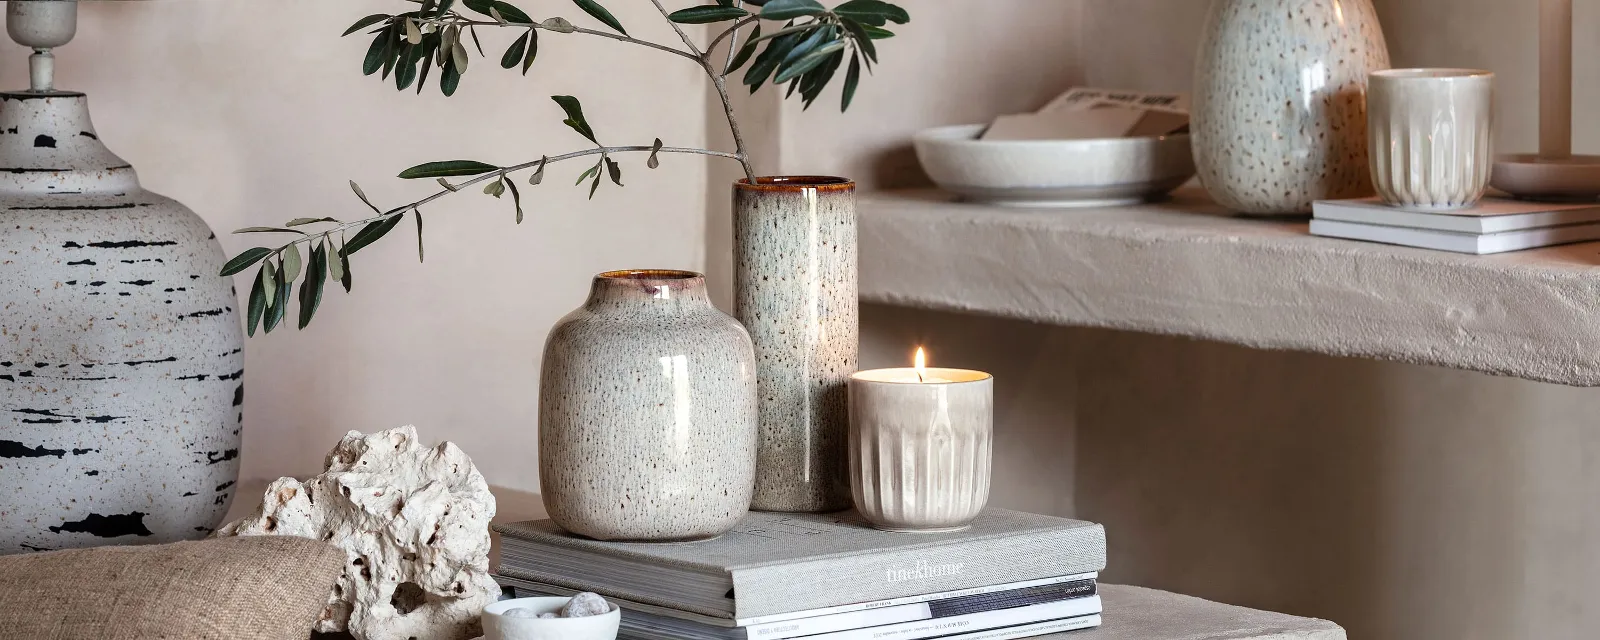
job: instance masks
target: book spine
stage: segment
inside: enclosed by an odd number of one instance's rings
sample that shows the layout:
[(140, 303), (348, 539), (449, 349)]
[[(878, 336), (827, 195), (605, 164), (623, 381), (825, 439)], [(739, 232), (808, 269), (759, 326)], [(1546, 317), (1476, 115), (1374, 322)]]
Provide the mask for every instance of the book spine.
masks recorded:
[(1079, 527), (929, 547), (910, 548), (882, 553), (863, 553), (789, 563), (740, 568), (733, 571), (735, 620), (948, 591), (1103, 570), (1106, 562), (1105, 534), (1100, 524)]
[(1096, 627), (1103, 625), (1103, 620), (1101, 614), (1097, 614), (1036, 623), (940, 637), (939, 640), (1010, 640)]
[(978, 595), (995, 593), (1040, 586), (1044, 586), (1096, 579), (1098, 574), (1093, 571), (1063, 576), (1003, 583), (973, 588), (923, 594), (897, 598), (776, 614), (736, 619), (734, 624), (742, 628), (769, 623), (896, 606)]
[(1099, 595), (1042, 604), (945, 618), (941, 618), (807, 636), (811, 640), (914, 640), (1060, 619), (1099, 614), (1103, 610)]
[(1092, 578), (1059, 584), (1017, 589), (990, 594), (979, 594), (934, 600), (926, 602), (870, 609), (744, 627), (750, 640), (776, 640), (876, 626), (931, 619), (952, 617), (989, 611), (1026, 606), (1095, 595), (1095, 584)]

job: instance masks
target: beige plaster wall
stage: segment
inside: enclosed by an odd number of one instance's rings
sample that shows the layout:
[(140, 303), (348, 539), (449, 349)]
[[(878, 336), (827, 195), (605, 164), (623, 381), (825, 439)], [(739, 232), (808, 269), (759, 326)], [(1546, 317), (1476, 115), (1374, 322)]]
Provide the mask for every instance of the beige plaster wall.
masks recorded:
[[(646, 144), (657, 135), (669, 144), (699, 146), (705, 137), (706, 103), (697, 66), (606, 39), (543, 34), (540, 59), (527, 79), (497, 67), (509, 36), (483, 33), (490, 60), (474, 59), (457, 95), (446, 100), (434, 87), (419, 96), (359, 75), (366, 39), (337, 37), (352, 21), (371, 12), (404, 10), (398, 0), (156, 0), (83, 4), (79, 40), (59, 51), (58, 87), (88, 91), (103, 140), (138, 168), (144, 185), (189, 204), (211, 224), (231, 253), (247, 247), (253, 238), (226, 235), (229, 230), (310, 215), (362, 216), (345, 180), (355, 179), (382, 205), (410, 202), (438, 187), (395, 180), (399, 170), (423, 161), (464, 158), (507, 164), (583, 147), (588, 143), (566, 128), (550, 94), (574, 94), (584, 101), (589, 120), (606, 143)], [(509, 202), (465, 191), (426, 209), (427, 263), (418, 265), (411, 222), (353, 259), (354, 293), (330, 292), (310, 329), (255, 337), (247, 346), (244, 477), (250, 479), (316, 472), (328, 450), (347, 429), (371, 431), (414, 422), (427, 437), (455, 440), (473, 456), (491, 483), (536, 490), (535, 426), (537, 366), (547, 328), (582, 301), (594, 272), (633, 267), (698, 268), (702, 266), (706, 162), (673, 155), (652, 173), (639, 158), (624, 159), (626, 189), (603, 188), (591, 203), (570, 183), (583, 166), (553, 164), (542, 187), (523, 187), (529, 218), (517, 227)], [(676, 38), (647, 3), (610, 2), (634, 35), (666, 43)], [(12, 46), (0, 48), (0, 86), (26, 87), (25, 55)], [(593, 22), (570, 3), (522, 3), (555, 10), (577, 23)]]

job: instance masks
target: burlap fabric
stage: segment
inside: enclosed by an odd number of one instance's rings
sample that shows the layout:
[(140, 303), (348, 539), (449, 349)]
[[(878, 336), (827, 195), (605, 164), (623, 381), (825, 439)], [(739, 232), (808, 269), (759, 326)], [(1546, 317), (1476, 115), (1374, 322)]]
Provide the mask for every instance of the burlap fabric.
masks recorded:
[(36, 640), (131, 640), (136, 639), (305, 640), (344, 565), (345, 552), (323, 542), (304, 538), (268, 536), (220, 539), (151, 546), (105, 547), (0, 557), (0, 638)]

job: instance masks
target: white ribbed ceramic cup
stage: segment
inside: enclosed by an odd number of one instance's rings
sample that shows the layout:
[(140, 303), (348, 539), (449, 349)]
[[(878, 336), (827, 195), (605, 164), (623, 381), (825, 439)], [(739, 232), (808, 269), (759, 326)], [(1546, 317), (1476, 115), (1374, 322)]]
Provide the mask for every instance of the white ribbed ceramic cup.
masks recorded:
[(928, 367), (920, 378), (914, 368), (866, 370), (853, 375), (849, 382), (849, 467), (853, 497), (859, 513), (877, 529), (902, 532), (938, 532), (964, 529), (979, 515), (986, 503), (990, 487), (993, 427), (993, 378), (985, 372)]
[(1370, 167), (1375, 188), (1385, 202), (1395, 206), (1444, 210), (1470, 207), (1480, 200), (1488, 184), (1494, 160), (1492, 136), (1493, 112), (1493, 74), (1487, 71), (1460, 69), (1396, 69), (1371, 72), (1368, 85), (1368, 126)]

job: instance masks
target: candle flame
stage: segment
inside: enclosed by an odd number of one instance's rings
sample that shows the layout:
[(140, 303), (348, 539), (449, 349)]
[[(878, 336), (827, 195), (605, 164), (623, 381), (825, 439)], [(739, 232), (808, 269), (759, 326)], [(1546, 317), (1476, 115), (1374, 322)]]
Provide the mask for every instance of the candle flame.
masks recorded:
[(919, 346), (916, 351), (914, 358), (914, 365), (919, 381), (924, 381), (926, 377), (926, 357), (924, 349)]

